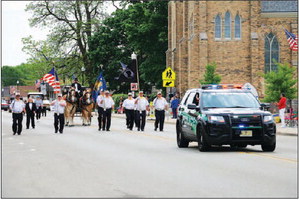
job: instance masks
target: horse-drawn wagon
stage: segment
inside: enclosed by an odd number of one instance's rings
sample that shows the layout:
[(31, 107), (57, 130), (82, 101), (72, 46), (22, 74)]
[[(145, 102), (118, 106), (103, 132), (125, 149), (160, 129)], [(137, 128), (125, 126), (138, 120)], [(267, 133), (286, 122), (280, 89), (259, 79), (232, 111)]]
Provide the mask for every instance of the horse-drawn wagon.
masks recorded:
[(85, 126), (89, 126), (91, 123), (92, 112), (94, 109), (94, 102), (92, 98), (91, 92), (92, 92), (90, 88), (84, 87), (82, 87), (82, 93), (74, 91), (76, 90), (70, 86), (64, 86), (62, 90), (63, 97), (66, 101), (66, 106), (64, 114), (65, 114), (65, 121), (66, 121), (65, 125), (68, 126), (74, 126), (73, 120), (75, 116), (77, 117), (81, 117), (83, 121), (82, 125)]

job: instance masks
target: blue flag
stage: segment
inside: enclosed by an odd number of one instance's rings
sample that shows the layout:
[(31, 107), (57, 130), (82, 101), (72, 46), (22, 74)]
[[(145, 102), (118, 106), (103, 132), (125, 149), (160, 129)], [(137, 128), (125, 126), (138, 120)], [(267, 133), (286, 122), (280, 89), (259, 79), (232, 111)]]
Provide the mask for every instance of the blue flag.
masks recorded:
[(101, 90), (106, 90), (106, 82), (104, 78), (102, 71), (99, 76), (97, 78), (96, 82), (95, 82), (92, 94), (93, 99), (96, 103), (96, 100)]

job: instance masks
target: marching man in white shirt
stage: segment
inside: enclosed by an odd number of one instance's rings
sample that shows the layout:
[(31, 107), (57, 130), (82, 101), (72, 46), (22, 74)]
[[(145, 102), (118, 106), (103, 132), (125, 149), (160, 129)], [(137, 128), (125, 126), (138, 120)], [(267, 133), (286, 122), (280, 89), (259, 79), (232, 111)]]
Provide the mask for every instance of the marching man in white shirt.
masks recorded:
[(62, 99), (62, 95), (60, 94), (59, 94), (57, 95), (57, 99), (52, 102), (51, 105), (54, 105), (54, 123), (55, 133), (59, 132), (58, 131), (58, 128), (61, 134), (63, 133), (64, 123), (65, 123), (64, 116), (64, 112), (66, 104), (66, 101)]
[[(146, 120), (146, 110), (149, 110), (149, 103), (147, 99), (143, 96), (143, 91), (140, 91), (139, 93), (139, 97), (137, 98), (135, 102), (136, 106), (136, 119), (138, 131), (144, 131), (145, 124)], [(140, 125), (140, 121), (141, 119), (141, 123)]]
[(168, 104), (165, 98), (162, 97), (162, 93), (160, 92), (158, 92), (156, 97), (153, 102), (155, 110), (155, 131), (157, 131), (158, 125), (159, 123), (159, 127), (160, 131), (163, 131), (165, 116), (165, 110), (169, 109), (168, 108)]
[(22, 128), (23, 113), (25, 113), (25, 103), (20, 99), (20, 95), (21, 94), (17, 93), (15, 98), (10, 105), (10, 108), (12, 112), (13, 120), (12, 131), (13, 129), (13, 135), (15, 135), (16, 133), (21, 136)]
[(103, 129), (101, 130), (105, 130), (106, 127), (106, 131), (110, 131), (111, 119), (111, 113), (113, 108), (114, 110), (114, 102), (111, 96), (109, 96), (109, 91), (105, 91), (105, 96), (101, 101), (101, 102), (103, 105), (104, 112), (103, 121)]
[(135, 101), (132, 96), (132, 93), (128, 93), (128, 97), (123, 103), (123, 107), (125, 108), (126, 118), (126, 122), (127, 128), (131, 130), (133, 129), (134, 121), (134, 113)]
[(99, 126), (98, 130), (100, 131), (102, 129), (103, 121), (104, 110), (103, 107), (103, 103), (101, 103), (103, 99), (105, 96), (104, 90), (101, 90), (100, 92), (100, 96), (99, 94), (96, 101), (97, 102), (98, 108), (98, 128)]

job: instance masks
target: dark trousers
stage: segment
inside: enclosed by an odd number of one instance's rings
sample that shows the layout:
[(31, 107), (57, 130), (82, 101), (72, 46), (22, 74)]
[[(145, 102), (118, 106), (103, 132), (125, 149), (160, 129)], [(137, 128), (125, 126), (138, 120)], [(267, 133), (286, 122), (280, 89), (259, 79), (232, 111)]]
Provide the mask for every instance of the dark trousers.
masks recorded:
[(113, 109), (109, 108), (111, 109), (107, 109), (104, 111), (103, 120), (103, 129), (104, 131), (106, 127), (106, 130), (110, 130), (111, 120), (111, 110)]
[(28, 112), (26, 115), (27, 115), (26, 120), (26, 127), (29, 128), (30, 124), (30, 120), (31, 122), (32, 129), (33, 128), (35, 128), (35, 124), (34, 113), (33, 112), (31, 113)]
[(127, 116), (126, 121), (127, 127), (132, 130), (132, 129), (134, 125), (134, 121), (135, 117), (134, 118), (135, 112), (134, 110), (127, 110), (126, 108), (126, 118)]
[(99, 129), (101, 129), (103, 124), (103, 119), (104, 111), (102, 107), (98, 107), (98, 123)]
[(156, 117), (155, 122), (155, 129), (159, 128), (158, 127), (158, 123), (159, 125), (160, 132), (161, 131), (163, 131), (164, 123), (165, 116), (165, 112), (164, 110), (160, 111), (159, 110), (155, 110), (155, 119)]
[[(141, 128), (141, 130), (144, 130), (146, 118), (146, 112), (145, 110), (143, 111), (137, 111), (136, 115), (136, 119), (138, 130)], [(141, 125), (140, 123), (141, 120)]]
[(36, 111), (36, 118), (37, 120), (41, 118), (41, 114), (42, 108), (40, 107), (38, 107)]
[(45, 116), (46, 117), (47, 110), (46, 107), (43, 107), (42, 112), (42, 116)]
[(173, 116), (173, 118), (177, 118), (177, 108), (172, 108)]
[(54, 123), (55, 133), (56, 131), (57, 133), (58, 129), (61, 134), (63, 131), (65, 121), (64, 118), (64, 114), (59, 114), (55, 113), (54, 116)]
[(21, 113), (14, 113), (12, 114), (13, 118), (13, 122), (12, 129), (14, 134), (17, 133), (19, 134), (17, 135), (20, 135), (22, 131), (22, 126), (23, 114)]

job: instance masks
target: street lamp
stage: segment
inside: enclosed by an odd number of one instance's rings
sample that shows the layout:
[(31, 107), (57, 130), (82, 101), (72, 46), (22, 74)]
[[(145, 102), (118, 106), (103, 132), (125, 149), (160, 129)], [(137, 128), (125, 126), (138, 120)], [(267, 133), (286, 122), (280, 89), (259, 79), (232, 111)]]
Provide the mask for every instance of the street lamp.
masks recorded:
[(83, 65), (81, 69), (82, 73), (82, 85), (84, 85), (84, 74), (85, 70), (86, 70), (84, 66)]
[(17, 85), (16, 92), (18, 92), (18, 86), (19, 82), (18, 79), (16, 83)]
[(139, 79), (139, 72), (138, 67), (137, 56), (134, 52), (131, 54), (131, 58), (133, 61), (134, 59), (136, 63), (136, 67), (137, 79), (138, 90), (140, 90)]

